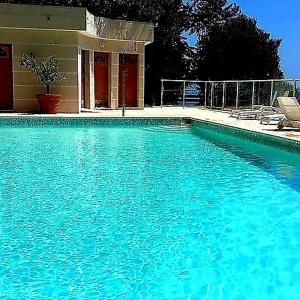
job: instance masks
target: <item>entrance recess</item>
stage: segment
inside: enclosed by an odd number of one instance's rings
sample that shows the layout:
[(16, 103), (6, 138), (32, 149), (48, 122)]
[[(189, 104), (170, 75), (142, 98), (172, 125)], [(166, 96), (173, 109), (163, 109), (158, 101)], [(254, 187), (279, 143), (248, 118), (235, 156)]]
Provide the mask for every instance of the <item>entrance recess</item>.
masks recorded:
[[(122, 107), (122, 100), (123, 90), (125, 87), (125, 107), (137, 107), (137, 60), (138, 56), (134, 54), (120, 54), (119, 63), (119, 106)], [(122, 80), (125, 74), (125, 81)]]
[(89, 91), (88, 86), (88, 62), (89, 55), (88, 51), (84, 50), (82, 50), (81, 63), (81, 107), (84, 108), (90, 108), (90, 106), (88, 94)]
[(95, 107), (108, 107), (108, 62), (109, 58), (108, 53), (99, 52), (95, 52), (94, 62), (95, 90)]
[(0, 110), (12, 110), (13, 108), (13, 85), (12, 64), (12, 49), (11, 45), (4, 44), (0, 44)]

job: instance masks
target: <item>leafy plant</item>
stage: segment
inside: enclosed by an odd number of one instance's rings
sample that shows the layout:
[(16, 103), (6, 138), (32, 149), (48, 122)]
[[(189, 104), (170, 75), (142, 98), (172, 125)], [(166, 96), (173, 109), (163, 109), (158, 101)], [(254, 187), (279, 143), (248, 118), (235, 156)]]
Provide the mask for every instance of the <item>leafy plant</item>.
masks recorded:
[(34, 54), (30, 53), (31, 54), (24, 54), (20, 61), (20, 66), (26, 68), (30, 69), (37, 77), (41, 82), (41, 83), (45, 85), (47, 90), (47, 94), (51, 93), (50, 92), (50, 85), (55, 82), (59, 81), (64, 80), (68, 77), (67, 76), (59, 71), (59, 62), (55, 56), (51, 56), (42, 60), (41, 63), (38, 62)]

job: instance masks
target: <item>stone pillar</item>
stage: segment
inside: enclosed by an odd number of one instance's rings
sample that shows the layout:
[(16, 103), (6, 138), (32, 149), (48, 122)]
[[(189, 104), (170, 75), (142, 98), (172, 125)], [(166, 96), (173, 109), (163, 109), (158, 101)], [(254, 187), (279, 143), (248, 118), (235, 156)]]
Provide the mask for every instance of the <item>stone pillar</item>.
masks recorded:
[(94, 51), (90, 50), (92, 51), (89, 51), (89, 61), (88, 66), (89, 70), (88, 75), (89, 73), (89, 89), (88, 87), (89, 92), (90, 106), (91, 109), (95, 109), (95, 83), (94, 66)]
[(81, 89), (81, 80), (82, 75), (81, 68), (82, 60), (82, 51), (79, 47), (78, 49), (77, 62), (77, 94), (78, 92), (77, 99), (77, 107), (79, 114), (81, 111), (81, 100), (82, 96)]
[(109, 89), (110, 97), (110, 108), (114, 109), (118, 108), (119, 104), (118, 103), (118, 96), (119, 90), (118, 92), (119, 82), (119, 54), (117, 53), (111, 53), (110, 66), (110, 74), (109, 78), (110, 84), (110, 91)]
[(138, 95), (138, 107), (140, 108), (144, 108), (144, 95), (145, 77), (145, 58), (144, 51), (143, 53), (138, 55)]

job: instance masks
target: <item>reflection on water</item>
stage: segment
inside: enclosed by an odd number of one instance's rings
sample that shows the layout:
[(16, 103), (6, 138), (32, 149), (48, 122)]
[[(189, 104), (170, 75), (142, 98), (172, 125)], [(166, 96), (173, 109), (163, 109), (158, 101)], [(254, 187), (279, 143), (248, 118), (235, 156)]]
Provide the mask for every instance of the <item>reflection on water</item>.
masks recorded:
[(291, 152), (269, 145), (251, 141), (233, 135), (229, 135), (201, 127), (192, 127), (192, 132), (197, 135), (213, 144), (242, 158), (246, 161), (258, 167), (263, 169), (299, 192), (300, 190), (300, 154), (295, 152)]

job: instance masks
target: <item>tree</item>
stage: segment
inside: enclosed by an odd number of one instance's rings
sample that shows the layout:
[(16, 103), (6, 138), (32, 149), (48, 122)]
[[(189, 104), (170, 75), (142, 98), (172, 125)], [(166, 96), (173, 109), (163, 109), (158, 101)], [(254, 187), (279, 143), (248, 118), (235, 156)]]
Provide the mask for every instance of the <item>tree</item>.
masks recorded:
[(283, 74), (280, 68), (280, 58), (278, 52), (282, 40), (271, 38), (270, 34), (258, 28), (256, 20), (250, 18), (244, 15), (239, 15), (238, 17), (229, 19), (224, 22), (214, 24), (198, 44), (194, 57), (194, 74), (197, 78), (214, 80), (237, 79), (255, 79), (282, 78)]
[(185, 7), (183, 5), (180, 0), (173, 1), (163, 0), (158, 0), (162, 5), (162, 11), (156, 18), (157, 26), (155, 29), (155, 41), (146, 47), (146, 75), (145, 98), (146, 102), (150, 104), (160, 102), (160, 78), (166, 78), (173, 79), (184, 78), (190, 69), (189, 62), (186, 57), (189, 57), (189, 47), (186, 41), (182, 36), (182, 33), (185, 29), (187, 16)]
[(55, 56), (51, 56), (47, 58), (43, 59), (41, 63), (38, 62), (34, 54), (24, 54), (20, 61), (20, 66), (31, 70), (33, 74), (35, 74), (39, 80), (46, 88), (47, 94), (50, 94), (50, 85), (61, 80), (66, 80), (67, 76), (59, 71), (59, 61)]
[(241, 13), (239, 7), (234, 3), (228, 4), (228, 0), (193, 0), (188, 3), (189, 16), (190, 24), (189, 22), (191, 34), (196, 33), (199, 41), (204, 36), (205, 36), (207, 32), (213, 25), (221, 23), (233, 17), (237, 16)]

